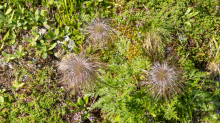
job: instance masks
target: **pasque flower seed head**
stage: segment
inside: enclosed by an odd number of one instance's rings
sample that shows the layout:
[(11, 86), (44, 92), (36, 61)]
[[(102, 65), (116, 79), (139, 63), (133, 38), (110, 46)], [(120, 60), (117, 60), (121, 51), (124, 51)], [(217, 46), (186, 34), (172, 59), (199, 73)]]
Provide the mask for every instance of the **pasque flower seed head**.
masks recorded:
[(159, 96), (163, 95), (165, 97), (171, 96), (176, 92), (181, 93), (180, 89), (179, 91), (179, 86), (183, 87), (181, 83), (179, 82), (178, 81), (178, 76), (176, 71), (171, 67), (166, 64), (168, 63), (159, 64), (161, 63), (156, 63), (155, 65), (151, 67), (151, 71), (149, 73), (149, 82), (151, 86), (151, 89), (150, 89), (156, 97)]
[(86, 87), (90, 85), (94, 85), (97, 79), (97, 74), (99, 70), (100, 66), (100, 64), (99, 63), (94, 61), (94, 59), (90, 58), (86, 58), (85, 55), (81, 54), (77, 55), (70, 54), (72, 55), (68, 55), (66, 59), (62, 60), (59, 64), (59, 68), (63, 73), (64, 75), (63, 80), (67, 85), (75, 88), (78, 87)]
[(86, 27), (86, 28), (82, 31), (88, 34), (89, 35), (88, 39), (89, 38), (94, 48), (95, 47), (98, 45), (100, 45), (100, 47), (104, 46), (107, 42), (107, 38), (111, 37), (112, 39), (112, 33), (116, 31), (110, 27), (107, 23), (108, 20), (104, 19), (96, 19), (91, 22), (86, 22), (88, 23)]

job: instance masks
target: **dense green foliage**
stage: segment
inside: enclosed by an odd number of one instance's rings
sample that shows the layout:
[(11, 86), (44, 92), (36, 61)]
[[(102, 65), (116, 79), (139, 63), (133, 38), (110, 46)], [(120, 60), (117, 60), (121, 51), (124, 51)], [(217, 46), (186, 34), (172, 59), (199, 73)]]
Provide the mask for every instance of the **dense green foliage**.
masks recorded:
[[(219, 87), (220, 75), (220, 59), (219, 55), (220, 41), (219, 31), (220, 19), (219, 1), (215, 0), (2, 0), (0, 4), (0, 104), (0, 122), (6, 123), (47, 122), (103, 122), (136, 123), (159, 122), (220, 122), (220, 91)], [(66, 86), (65, 81), (61, 81), (63, 76), (62, 72), (58, 70), (58, 63), (63, 61), (69, 54), (80, 55), (80, 53), (86, 54), (86, 57), (95, 57), (102, 66), (97, 75), (98, 80), (94, 79), (96, 87), (90, 89), (78, 87), (80, 91), (73, 90), (77, 87)], [(154, 67), (156, 63), (167, 63), (169, 68), (158, 68)], [(158, 78), (161, 73), (168, 76), (161, 79), (163, 85), (157, 84)], [(171, 74), (165, 70), (176, 71)], [(173, 83), (177, 83), (178, 89), (175, 88)], [(99, 40), (95, 36), (103, 38)], [(169, 82), (167, 78), (171, 78)]]

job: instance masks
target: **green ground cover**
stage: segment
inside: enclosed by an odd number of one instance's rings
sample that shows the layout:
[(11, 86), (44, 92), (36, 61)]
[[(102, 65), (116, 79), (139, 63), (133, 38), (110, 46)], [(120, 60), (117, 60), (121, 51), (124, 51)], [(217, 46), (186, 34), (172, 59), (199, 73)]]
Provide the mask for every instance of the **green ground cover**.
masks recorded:
[(176, 123), (202, 122), (213, 123), (220, 123), (220, 52), (220, 33), (219, 29), (220, 19), (219, 1), (215, 0), (1, 0), (0, 6), (0, 123), (7, 123), (78, 123), (107, 123), (111, 122), (120, 123), (147, 123), (151, 122)]

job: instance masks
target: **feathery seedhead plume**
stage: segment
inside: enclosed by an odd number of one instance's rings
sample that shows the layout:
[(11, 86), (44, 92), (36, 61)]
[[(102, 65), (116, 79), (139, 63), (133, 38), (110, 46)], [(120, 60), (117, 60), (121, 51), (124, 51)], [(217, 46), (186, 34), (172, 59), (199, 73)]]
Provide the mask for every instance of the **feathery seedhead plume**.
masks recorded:
[(176, 92), (181, 93), (180, 89), (179, 91), (179, 87), (180, 85), (183, 89), (183, 85), (179, 82), (177, 81), (178, 77), (177, 72), (171, 67), (166, 64), (168, 63), (159, 64), (161, 63), (156, 63), (155, 65), (151, 67), (151, 71), (150, 71), (148, 76), (149, 78), (149, 83), (151, 86), (150, 90), (152, 91), (154, 96), (157, 97), (162, 95), (166, 98), (173, 95)]
[(86, 87), (95, 85), (97, 84), (95, 84), (98, 79), (97, 80), (97, 75), (100, 67), (100, 63), (96, 62), (95, 62), (93, 58), (86, 58), (84, 54), (75, 55), (71, 54), (72, 55), (68, 55), (66, 59), (62, 60), (59, 64), (59, 69), (63, 72), (64, 76), (63, 75), (63, 80), (67, 86), (73, 87), (76, 89), (80, 87)]
[(99, 45), (99, 47), (103, 47), (105, 44), (106, 46), (107, 40), (109, 37), (112, 38), (112, 35), (114, 31), (116, 34), (116, 31), (107, 24), (108, 19), (96, 19), (91, 22), (86, 22), (88, 23), (86, 27), (83, 31), (84, 32), (88, 34), (89, 35), (88, 39), (90, 39), (93, 46), (93, 47), (97, 47), (95, 46)]

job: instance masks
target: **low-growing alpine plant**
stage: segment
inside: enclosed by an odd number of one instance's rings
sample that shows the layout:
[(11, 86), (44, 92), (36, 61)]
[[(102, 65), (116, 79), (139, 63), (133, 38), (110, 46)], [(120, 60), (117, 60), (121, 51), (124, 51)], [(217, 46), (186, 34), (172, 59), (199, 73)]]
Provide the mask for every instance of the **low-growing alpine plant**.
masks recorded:
[(71, 54), (66, 57), (68, 58), (66, 58), (59, 63), (59, 69), (63, 72), (64, 76), (63, 75), (62, 81), (68, 86), (76, 88), (74, 89), (79, 89), (79, 87), (85, 87), (92, 86), (96, 85), (96, 81), (98, 80), (97, 76), (99, 71), (99, 69), (101, 66), (102, 65), (98, 62), (97, 62), (92, 58), (88, 58), (82, 53), (81, 53), (77, 55)]
[(179, 86), (182, 88), (183, 88), (183, 86), (178, 79), (178, 72), (174, 70), (174, 68), (170, 66), (165, 62), (161, 64), (161, 63), (158, 62), (151, 67), (151, 71), (148, 72), (148, 82), (147, 82), (150, 86), (150, 91), (152, 91), (153, 95), (156, 97), (163, 95), (166, 98), (171, 96), (177, 92), (177, 93), (181, 93)]
[(87, 119), (91, 122), (94, 122), (95, 120), (96, 119), (92, 116), (89, 116), (88, 113), (82, 110), (81, 112), (78, 112), (75, 114), (71, 123), (81, 123), (85, 122), (86, 118)]
[[(0, 123), (7, 123), (36, 123), (40, 122), (51, 123), (91, 123), (95, 122), (106, 123), (112, 122), (119, 123), (156, 123), (160, 122), (167, 123), (190, 123), (205, 122), (216, 123), (220, 122), (220, 96), (219, 85), (220, 77), (219, 73), (220, 59), (219, 55), (220, 43), (220, 23), (219, 19), (220, 13), (219, 7), (220, 3), (216, 0), (178, 0), (91, 0), (12, 0), (1, 0), (0, 5), (0, 64), (0, 108)], [(85, 54), (79, 52), (83, 49), (87, 49)], [(107, 66), (104, 70), (103, 63)], [(91, 57), (95, 56), (99, 61)]]
[(100, 46), (98, 47), (102, 47), (106, 45), (108, 41), (108, 38), (112, 38), (113, 33), (117, 32), (106, 22), (110, 21), (106, 19), (95, 19), (91, 22), (86, 22), (88, 23), (85, 28), (84, 30), (83, 28), (83, 32), (89, 35), (88, 39), (90, 40), (88, 41), (91, 41), (93, 47)]

